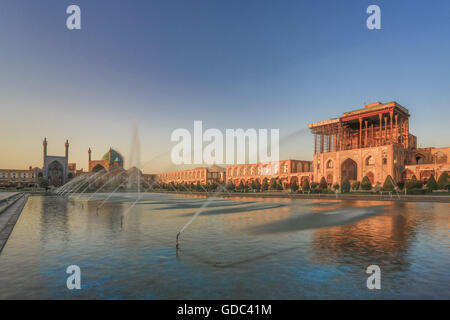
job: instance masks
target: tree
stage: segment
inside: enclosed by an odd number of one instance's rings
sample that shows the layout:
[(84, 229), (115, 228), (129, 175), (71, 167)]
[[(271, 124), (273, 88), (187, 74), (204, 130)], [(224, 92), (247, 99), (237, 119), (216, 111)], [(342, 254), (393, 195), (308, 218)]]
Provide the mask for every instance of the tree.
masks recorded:
[(418, 181), (415, 175), (413, 175), (410, 180), (409, 179), (406, 183), (406, 188), (407, 190), (416, 189), (421, 189), (423, 185), (424, 184), (420, 181)]
[(388, 175), (385, 180), (383, 186), (383, 191), (393, 191), (395, 187), (393, 183), (393, 179), (392, 178), (390, 175)]
[(426, 186), (428, 191), (430, 192), (438, 189), (438, 185), (435, 179), (433, 174), (431, 174), (431, 175), (427, 182)]
[(335, 190), (339, 190), (340, 185), (338, 185), (340, 184), (336, 182), (333, 186), (333, 187)]
[(366, 176), (364, 176), (362, 181), (361, 184), (361, 189), (366, 190), (367, 190), (367, 191), (372, 189), (372, 185), (368, 177)]
[(44, 177), (39, 177), (38, 183), (40, 188), (45, 188), (46, 192), (49, 187), (49, 183), (48, 179), (42, 178)]
[(440, 175), (440, 176), (437, 183), (440, 189), (445, 189), (448, 184), (449, 177), (447, 172), (445, 172)]
[(271, 178), (270, 181), (270, 190), (272, 190), (272, 191), (277, 189), (277, 182), (275, 178)]
[(244, 185), (242, 180), (241, 180), (237, 188), (237, 191), (242, 192), (244, 191)]
[(347, 177), (345, 177), (342, 182), (341, 187), (341, 191), (344, 193), (350, 192), (350, 183)]
[(319, 183), (319, 188), (325, 190), (323, 189), (327, 189), (328, 187), (327, 181), (326, 181), (325, 177), (322, 177)]
[(293, 192), (297, 192), (297, 191), (299, 188), (298, 184), (297, 186), (297, 182), (298, 181), (294, 180), (291, 185), (291, 191)]
[(250, 186), (252, 190), (256, 190), (257, 189), (256, 184), (257, 183), (253, 180), (252, 179)]
[(262, 188), (261, 186), (262, 190), (263, 191), (267, 191), (269, 186), (268, 183), (268, 179), (266, 178), (263, 179)]
[(360, 182), (358, 181), (354, 181), (351, 186), (352, 190), (355, 191), (359, 189), (360, 187)]
[(257, 181), (256, 179), (255, 184), (255, 189), (259, 192), (261, 189), (261, 184), (258, 179)]
[(308, 179), (303, 179), (302, 186), (302, 191), (305, 192), (309, 191), (310, 189), (310, 187)]
[(226, 190), (230, 192), (231, 192), (235, 190), (235, 184), (231, 181), (229, 181), (227, 185), (225, 187)]
[(276, 189), (281, 191), (282, 189), (283, 191), (283, 186), (281, 182), (279, 181), (278, 180), (276, 187)]

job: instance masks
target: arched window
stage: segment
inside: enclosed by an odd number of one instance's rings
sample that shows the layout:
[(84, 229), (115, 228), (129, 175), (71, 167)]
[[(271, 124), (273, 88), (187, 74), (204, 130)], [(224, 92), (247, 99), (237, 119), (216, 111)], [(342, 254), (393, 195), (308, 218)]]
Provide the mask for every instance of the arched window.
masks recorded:
[(333, 168), (333, 161), (332, 160), (328, 160), (326, 167), (329, 168)]
[(373, 165), (375, 164), (375, 160), (372, 156), (368, 156), (365, 161), (365, 165), (368, 166)]
[(423, 155), (419, 154), (417, 154), (415, 158), (416, 162), (416, 164), (422, 164), (424, 163), (424, 159)]

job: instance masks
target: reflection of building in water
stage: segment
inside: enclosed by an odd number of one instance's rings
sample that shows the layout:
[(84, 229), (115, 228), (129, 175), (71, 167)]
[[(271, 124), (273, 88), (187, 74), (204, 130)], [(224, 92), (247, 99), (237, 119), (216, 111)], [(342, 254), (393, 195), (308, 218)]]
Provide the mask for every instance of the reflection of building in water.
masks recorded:
[[(375, 216), (345, 225), (313, 230), (313, 238), (314, 256), (319, 259), (325, 261), (333, 257), (355, 260), (368, 261), (371, 257), (374, 262), (385, 263), (393, 259), (397, 259), (405, 254), (414, 238), (419, 215), (409, 211), (407, 208), (400, 209), (397, 207), (407, 207), (404, 203), (397, 203), (387, 207), (387, 213), (379, 216)], [(406, 210), (407, 214), (397, 214), (397, 212), (405, 212)], [(347, 210), (354, 210), (358, 208), (350, 208)]]
[[(268, 224), (292, 217), (292, 208), (290, 205), (290, 199), (276, 199), (266, 198), (253, 202), (255, 198), (247, 198), (250, 202), (248, 203), (244, 202), (238, 203), (238, 204), (217, 209), (212, 207), (213, 211), (218, 210), (224, 213), (224, 222), (229, 226), (231, 231), (236, 232), (240, 232), (244, 228)], [(246, 198), (232, 198), (237, 200), (241, 200)], [(282, 236), (286, 234), (278, 234)]]

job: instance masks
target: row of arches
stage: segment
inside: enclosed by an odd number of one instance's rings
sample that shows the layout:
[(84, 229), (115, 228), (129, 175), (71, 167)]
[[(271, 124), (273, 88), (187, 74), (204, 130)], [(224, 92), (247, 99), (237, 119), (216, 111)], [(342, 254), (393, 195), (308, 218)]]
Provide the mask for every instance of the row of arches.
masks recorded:
[[(275, 179), (276, 181), (281, 183), (284, 188), (287, 188), (291, 186), (294, 182), (295, 181), (299, 186), (303, 184), (304, 180), (306, 180), (310, 183), (311, 182), (309, 177), (307, 176), (298, 177), (296, 176), (292, 176), (290, 177), (267, 177), (268, 182), (269, 184), (271, 179)], [(229, 179), (227, 183), (231, 182), (237, 186), (242, 182), (244, 184), (246, 183), (250, 185), (250, 184), (254, 182), (259, 182), (257, 183), (262, 184), (264, 179), (264, 177), (262, 178), (238, 179)]]

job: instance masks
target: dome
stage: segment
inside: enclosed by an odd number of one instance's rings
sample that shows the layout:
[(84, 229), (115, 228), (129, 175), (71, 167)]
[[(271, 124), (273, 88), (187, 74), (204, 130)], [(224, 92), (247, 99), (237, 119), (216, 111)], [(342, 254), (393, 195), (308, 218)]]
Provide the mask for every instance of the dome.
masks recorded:
[(102, 158), (102, 160), (109, 160), (111, 164), (112, 163), (115, 162), (120, 162), (118, 163), (123, 164), (123, 158), (121, 154), (117, 151), (113, 149), (111, 149), (111, 150), (104, 154)]

